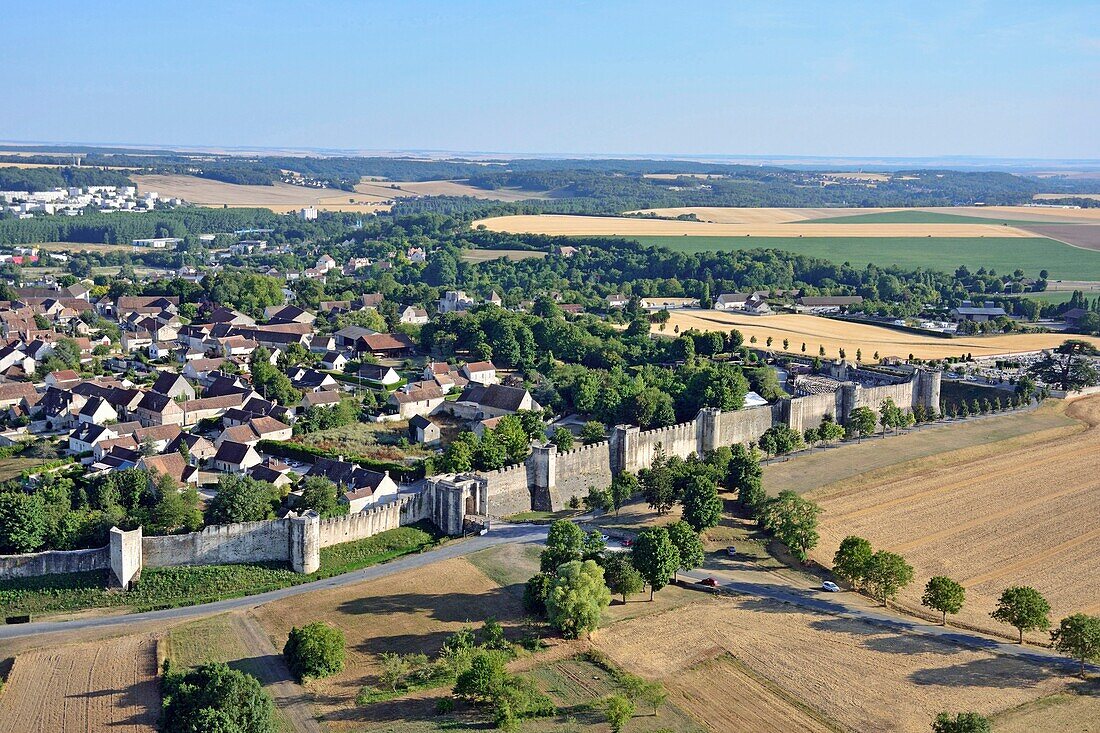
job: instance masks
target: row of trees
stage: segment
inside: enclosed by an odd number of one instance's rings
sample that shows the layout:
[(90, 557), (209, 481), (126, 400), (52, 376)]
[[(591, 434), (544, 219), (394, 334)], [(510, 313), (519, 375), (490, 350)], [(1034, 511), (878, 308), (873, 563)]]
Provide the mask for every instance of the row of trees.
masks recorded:
[[(884, 606), (914, 580), (914, 570), (901, 555), (883, 550), (875, 551), (867, 539), (849, 535), (841, 543), (833, 559), (833, 570), (836, 575), (881, 601)], [(1035, 588), (1027, 586), (1012, 586), (1003, 591), (990, 617), (1018, 629), (1018, 642), (1022, 644), (1025, 631), (1047, 630), (1051, 627), (1049, 602)], [(1077, 613), (1062, 619), (1057, 628), (1051, 631), (1051, 640), (1056, 650), (1080, 660), (1082, 675), (1087, 661), (1100, 659), (1100, 617)], [(941, 614), (941, 624), (946, 625), (947, 615), (959, 613), (966, 601), (966, 590), (960, 583), (947, 576), (934, 576), (927, 581), (921, 600), (922, 605)]]

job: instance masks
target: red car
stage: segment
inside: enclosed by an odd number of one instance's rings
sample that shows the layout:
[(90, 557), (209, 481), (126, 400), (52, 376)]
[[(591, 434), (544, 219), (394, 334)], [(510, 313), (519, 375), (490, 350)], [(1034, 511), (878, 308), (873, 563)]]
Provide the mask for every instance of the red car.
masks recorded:
[(621, 545), (624, 547), (631, 547), (634, 543), (632, 539), (625, 539), (621, 541)]
[(719, 583), (714, 577), (709, 577), (699, 581), (699, 584), (702, 585), (713, 588), (719, 588)]

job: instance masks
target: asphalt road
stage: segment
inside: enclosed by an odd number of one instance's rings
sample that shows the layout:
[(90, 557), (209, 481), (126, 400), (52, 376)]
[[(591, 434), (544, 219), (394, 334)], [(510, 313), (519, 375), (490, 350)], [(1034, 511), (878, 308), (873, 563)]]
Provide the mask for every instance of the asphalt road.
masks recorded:
[[(950, 627), (945, 627), (867, 607), (859, 597), (843, 593), (830, 593), (815, 587), (795, 587), (786, 577), (753, 569), (738, 570), (705, 568), (679, 575), (693, 580), (714, 577), (724, 589), (736, 594), (762, 598), (844, 618), (859, 620), (896, 633), (916, 634), (973, 649), (982, 650), (1073, 673), (1078, 671), (1080, 663), (1051, 651), (1009, 643), (984, 635)], [(338, 576), (256, 595), (193, 606), (117, 616), (94, 617), (63, 621), (0, 626), (0, 640), (36, 635), (125, 626), (148, 621), (186, 619), (251, 607), (312, 591), (340, 587), (390, 575), (444, 560), (468, 555), (499, 544), (544, 541), (547, 531), (547, 525), (497, 523), (488, 534), (450, 543), (429, 552), (405, 556), (394, 561)], [(1092, 671), (1100, 671), (1100, 667), (1090, 666)]]

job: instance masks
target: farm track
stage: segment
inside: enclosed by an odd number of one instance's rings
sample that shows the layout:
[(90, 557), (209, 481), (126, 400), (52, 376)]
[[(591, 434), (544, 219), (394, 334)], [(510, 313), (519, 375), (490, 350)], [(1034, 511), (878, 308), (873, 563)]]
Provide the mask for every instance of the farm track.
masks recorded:
[(254, 654), (258, 662), (260, 681), (272, 695), (280, 714), (291, 728), (298, 733), (323, 733), (323, 729), (317, 721), (303, 687), (296, 682), (279, 651), (250, 614), (234, 614), (234, 626), (239, 630), (239, 638), (249, 652)]

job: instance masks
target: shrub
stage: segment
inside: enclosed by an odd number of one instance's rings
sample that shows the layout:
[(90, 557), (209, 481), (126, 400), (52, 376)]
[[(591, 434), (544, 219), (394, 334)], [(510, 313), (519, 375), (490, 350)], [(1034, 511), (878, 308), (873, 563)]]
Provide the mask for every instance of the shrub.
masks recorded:
[(164, 704), (161, 731), (165, 733), (192, 733), (196, 731), (215, 731), (227, 733), (275, 733), (277, 729), (272, 699), (255, 678), (220, 663), (203, 665), (184, 673), (173, 673), (167, 661), (164, 668), (163, 683)]
[(328, 677), (343, 670), (346, 655), (344, 634), (338, 629), (321, 622), (316, 622), (300, 628), (293, 627), (283, 651), (290, 669), (299, 679)]

